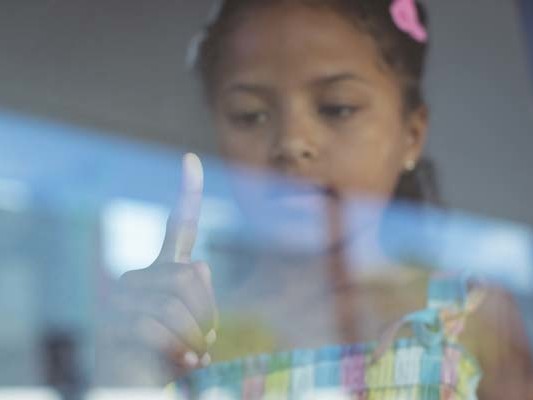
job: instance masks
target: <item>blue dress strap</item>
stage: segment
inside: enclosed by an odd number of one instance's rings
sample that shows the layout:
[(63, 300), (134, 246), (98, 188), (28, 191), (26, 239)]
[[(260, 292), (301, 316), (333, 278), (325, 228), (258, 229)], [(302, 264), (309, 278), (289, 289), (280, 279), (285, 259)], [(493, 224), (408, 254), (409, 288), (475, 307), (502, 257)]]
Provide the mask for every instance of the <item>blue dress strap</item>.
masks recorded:
[(467, 316), (481, 304), (484, 293), (483, 287), (476, 282), (469, 273), (439, 273), (434, 274), (430, 279), (428, 286), (427, 304), (426, 308), (406, 315), (387, 329), (380, 339), (370, 362), (376, 362), (392, 345), (402, 327), (406, 325), (410, 325), (414, 336), (419, 343), (427, 348), (440, 345), (445, 341), (454, 343), (463, 330)]
[(483, 301), (485, 293), (485, 289), (481, 280), (475, 277), (467, 271), (462, 272), (443, 272), (435, 273), (431, 278), (428, 286), (427, 305), (427, 309), (434, 310), (438, 313), (444, 333), (444, 337), (450, 341), (456, 341), (464, 328), (467, 317), (479, 307)]
[(468, 295), (468, 276), (465, 274), (443, 273), (439, 272), (432, 275), (429, 281), (427, 295), (427, 307), (430, 309), (457, 308), (463, 308), (465, 307)]

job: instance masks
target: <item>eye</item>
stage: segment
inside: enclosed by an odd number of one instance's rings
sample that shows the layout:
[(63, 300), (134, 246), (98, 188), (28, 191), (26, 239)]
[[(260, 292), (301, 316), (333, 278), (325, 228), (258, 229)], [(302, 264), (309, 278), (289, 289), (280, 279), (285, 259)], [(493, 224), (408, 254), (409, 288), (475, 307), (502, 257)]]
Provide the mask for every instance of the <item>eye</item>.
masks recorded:
[(245, 128), (252, 128), (261, 125), (265, 124), (268, 120), (269, 116), (267, 112), (253, 111), (255, 112), (239, 112), (230, 114), (230, 118), (231, 122), (238, 126)]
[(345, 119), (353, 115), (358, 111), (358, 107), (349, 105), (333, 104), (321, 106), (319, 110), (320, 114), (329, 119)]

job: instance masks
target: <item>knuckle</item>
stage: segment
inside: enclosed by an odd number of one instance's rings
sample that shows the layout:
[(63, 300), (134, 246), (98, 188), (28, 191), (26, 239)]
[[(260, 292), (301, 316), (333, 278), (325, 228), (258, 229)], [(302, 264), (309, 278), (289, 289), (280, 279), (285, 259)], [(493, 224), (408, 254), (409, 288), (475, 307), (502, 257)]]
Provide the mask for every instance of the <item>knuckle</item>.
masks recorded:
[(188, 265), (180, 268), (174, 273), (174, 279), (173, 279), (179, 286), (188, 285), (195, 279), (195, 273), (193, 269), (189, 266)]
[(201, 262), (196, 262), (192, 265), (198, 273), (199, 273), (201, 277), (209, 282), (211, 281), (212, 275), (211, 269), (209, 265), (205, 262), (199, 261)]
[(184, 303), (178, 299), (172, 298), (167, 303), (165, 307), (165, 313), (166, 313), (168, 317), (173, 318), (183, 318), (188, 314), (188, 310)]

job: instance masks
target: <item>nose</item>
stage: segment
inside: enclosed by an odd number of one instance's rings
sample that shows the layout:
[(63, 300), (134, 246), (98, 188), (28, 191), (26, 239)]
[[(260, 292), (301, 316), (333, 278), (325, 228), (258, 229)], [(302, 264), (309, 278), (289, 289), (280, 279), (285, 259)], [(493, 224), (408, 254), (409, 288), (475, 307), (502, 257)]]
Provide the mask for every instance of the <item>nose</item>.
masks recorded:
[(270, 157), (271, 163), (278, 168), (301, 168), (308, 164), (312, 163), (318, 159), (319, 155), (319, 144), (310, 126), (303, 126), (303, 123), (299, 126), (293, 124), (290, 126), (286, 126), (279, 130), (278, 134), (273, 143), (271, 148)]
[(271, 154), (271, 159), (274, 164), (279, 165), (299, 164), (299, 163), (311, 161), (316, 158), (317, 152), (315, 148), (303, 138), (292, 137), (290, 138), (284, 138), (280, 140), (273, 146)]

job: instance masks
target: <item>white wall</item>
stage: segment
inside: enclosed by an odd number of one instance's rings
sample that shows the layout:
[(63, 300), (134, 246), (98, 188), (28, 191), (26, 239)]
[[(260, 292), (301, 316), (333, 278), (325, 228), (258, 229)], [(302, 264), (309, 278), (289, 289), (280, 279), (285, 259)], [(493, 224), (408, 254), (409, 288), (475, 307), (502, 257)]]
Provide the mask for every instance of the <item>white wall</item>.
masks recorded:
[(428, 96), (433, 111), (430, 150), (439, 163), (446, 196), (452, 205), (480, 212), (533, 223), (533, 181), (530, 177), (533, 173), (533, 105), (531, 101), (531, 83), (528, 76), (526, 46), (521, 27), (517, 25), (518, 11), (512, 1), (492, 0), (462, 0), (446, 1), (430, 0), (429, 4), (432, 17), (432, 35), (435, 44), (430, 61), (428, 80)]

